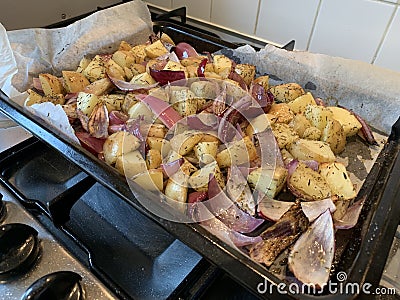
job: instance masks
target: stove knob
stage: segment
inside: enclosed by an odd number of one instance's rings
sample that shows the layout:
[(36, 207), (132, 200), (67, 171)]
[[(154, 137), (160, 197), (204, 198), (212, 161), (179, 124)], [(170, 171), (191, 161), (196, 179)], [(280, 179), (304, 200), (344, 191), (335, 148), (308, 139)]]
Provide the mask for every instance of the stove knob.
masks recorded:
[(44, 276), (40, 278), (31, 285), (26, 291), (20, 300), (46, 300), (50, 299), (55, 300), (84, 300), (84, 292), (82, 286), (80, 282), (82, 278), (79, 274), (69, 271), (60, 271), (58, 272), (52, 273)]
[(0, 280), (7, 280), (19, 275), (26, 273), (33, 265), (36, 261), (39, 255), (40, 251), (39, 241), (37, 236), (38, 232), (32, 227), (28, 225), (19, 223), (11, 223), (0, 226)]
[(4, 219), (7, 213), (7, 211), (5, 203), (3, 200), (3, 196), (0, 192), (0, 221), (1, 223)]

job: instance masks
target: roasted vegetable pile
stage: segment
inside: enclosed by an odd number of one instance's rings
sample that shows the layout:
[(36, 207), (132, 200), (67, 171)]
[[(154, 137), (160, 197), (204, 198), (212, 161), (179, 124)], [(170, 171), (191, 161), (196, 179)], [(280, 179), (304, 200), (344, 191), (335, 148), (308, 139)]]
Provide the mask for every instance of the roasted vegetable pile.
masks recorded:
[[(289, 269), (300, 281), (322, 287), (328, 280), (333, 258), (335, 230), (350, 228), (355, 225), (362, 207), (363, 199), (357, 199), (357, 193), (345, 165), (336, 159), (345, 148), (347, 138), (358, 134), (371, 144), (376, 144), (372, 132), (361, 118), (343, 107), (330, 107), (294, 82), (270, 87), (268, 75), (256, 76), (256, 65), (237, 64), (224, 55), (198, 54), (193, 47), (185, 43), (174, 44), (171, 38), (164, 34), (159, 37), (153, 35), (147, 44), (132, 45), (122, 41), (117, 52), (83, 58), (76, 69), (63, 71), (60, 77), (50, 74), (39, 74), (28, 93), (27, 106), (48, 102), (62, 106), (83, 146), (106, 163), (114, 167), (130, 181), (135, 182), (145, 189), (160, 192), (170, 205), (200, 224), (233, 247), (237, 247), (252, 259), (269, 267), (284, 250), (289, 248)], [(255, 236), (247, 234), (264, 227), (265, 219), (276, 222)]]

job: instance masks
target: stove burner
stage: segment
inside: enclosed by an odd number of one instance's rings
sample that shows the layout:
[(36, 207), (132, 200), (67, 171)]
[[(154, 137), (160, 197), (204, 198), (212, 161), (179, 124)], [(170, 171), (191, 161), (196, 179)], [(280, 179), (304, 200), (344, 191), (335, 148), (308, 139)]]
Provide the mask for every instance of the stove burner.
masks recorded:
[(34, 228), (28, 225), (19, 223), (11, 223), (11, 224), (0, 225), (0, 280), (8, 280), (13, 278), (14, 276), (21, 275), (27, 272), (38, 258), (40, 250), (39, 241), (37, 237), (38, 233)]
[(7, 211), (5, 203), (3, 200), (3, 196), (0, 192), (0, 223), (4, 220), (7, 213)]
[(40, 278), (31, 285), (24, 294), (20, 300), (46, 300), (50, 299), (59, 300), (84, 300), (84, 293), (83, 288), (80, 282), (82, 278), (79, 274), (69, 271), (61, 271), (53, 273), (44, 276)]

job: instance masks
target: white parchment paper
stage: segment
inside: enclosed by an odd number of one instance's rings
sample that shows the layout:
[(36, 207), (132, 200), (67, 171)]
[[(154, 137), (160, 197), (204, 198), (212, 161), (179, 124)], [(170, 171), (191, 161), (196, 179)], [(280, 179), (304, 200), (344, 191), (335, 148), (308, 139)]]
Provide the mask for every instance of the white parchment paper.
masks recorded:
[(364, 62), (301, 51), (287, 51), (268, 44), (264, 49), (257, 52), (251, 46), (244, 46), (234, 50), (224, 50), (223, 53), (241, 63), (248, 63), (256, 65), (258, 74), (269, 74), (271, 85), (289, 82), (296, 82), (310, 91), (316, 97), (323, 98), (330, 106), (339, 104), (353, 110), (360, 115), (371, 125), (384, 133), (389, 134), (392, 126), (400, 116), (400, 73), (369, 64)]
[[(22, 105), (26, 96), (24, 92), (31, 86), (33, 77), (37, 77), (39, 73), (50, 73), (60, 77), (62, 70), (76, 70), (80, 60), (86, 55), (104, 54), (111, 53), (117, 50), (120, 43), (123, 40), (133, 45), (144, 43), (152, 32), (152, 23), (150, 13), (145, 3), (140, 0), (135, 0), (100, 11), (63, 28), (51, 29), (36, 28), (8, 31), (8, 33), (0, 23), (0, 89), (16, 102)], [(67, 135), (73, 142), (78, 142), (61, 106), (47, 103), (34, 105), (28, 108), (33, 111), (56, 129)]]

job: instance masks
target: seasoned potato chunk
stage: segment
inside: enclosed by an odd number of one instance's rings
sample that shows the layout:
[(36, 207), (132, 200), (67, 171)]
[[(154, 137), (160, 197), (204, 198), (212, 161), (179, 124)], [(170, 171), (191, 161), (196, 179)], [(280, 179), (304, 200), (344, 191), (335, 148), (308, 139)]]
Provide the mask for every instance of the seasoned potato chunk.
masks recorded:
[(355, 198), (357, 194), (356, 193), (354, 186), (350, 179), (350, 177), (347, 171), (345, 166), (341, 163), (337, 162), (327, 163), (321, 164), (319, 168), (319, 172), (326, 181), (330, 187), (333, 194), (339, 197), (339, 199), (345, 200), (349, 200)]
[(325, 107), (321, 106), (311, 105), (307, 105), (304, 112), (305, 117), (308, 119), (313, 126), (318, 128), (322, 132), (326, 126), (326, 125), (328, 121), (332, 116), (332, 111)]
[(63, 86), (60, 80), (55, 76), (51, 74), (46, 73), (44, 74), (39, 74), (39, 79), (45, 96), (52, 96), (60, 94), (63, 94), (65, 91)]
[(317, 172), (313, 170), (307, 166), (303, 163), (299, 162), (299, 163), (292, 175), (290, 176), (288, 184), (290, 189), (296, 194), (301, 194), (303, 199), (310, 201), (317, 200), (321, 200), (330, 197), (332, 193), (330, 187), (324, 178)]
[(85, 87), (89, 85), (90, 83), (86, 77), (80, 73), (79, 72), (71, 71), (62, 71), (62, 74), (66, 91), (69, 93), (75, 93), (83, 91)]
[(244, 163), (249, 162), (253, 160), (257, 157), (257, 152), (255, 147), (253, 143), (250, 138), (247, 136), (241, 140), (230, 143), (227, 148), (217, 154), (216, 160), (217, 160), (219, 166), (222, 168), (230, 166), (233, 164), (238, 165)]
[(333, 153), (337, 154), (341, 153), (344, 149), (346, 144), (346, 136), (343, 129), (342, 125), (339, 122), (332, 118), (329, 118), (325, 127), (323, 131), (322, 132), (321, 140), (328, 143), (332, 149)]
[(360, 130), (362, 126), (355, 116), (351, 114), (348, 110), (338, 107), (329, 107), (329, 110), (331, 110), (333, 114), (332, 113), (332, 118), (336, 120), (342, 125), (344, 132), (346, 136), (351, 136), (357, 134), (359, 130)]
[(288, 174), (286, 168), (277, 166), (279, 167), (273, 168), (275, 169), (262, 167), (258, 168), (251, 172), (247, 178), (248, 183), (252, 188), (257, 190), (262, 193), (272, 198), (273, 198), (281, 191), (284, 186), (286, 182), (287, 174)]
[(326, 162), (332, 162), (336, 160), (335, 156), (330, 147), (327, 143), (320, 141), (309, 140), (303, 139), (299, 139), (289, 145), (288, 150), (293, 157), (302, 160), (315, 160), (321, 163)]
[(299, 84), (295, 83), (285, 83), (287, 84), (282, 84), (270, 87), (270, 91), (274, 96), (276, 101), (281, 102), (289, 102), (295, 100), (296, 98), (305, 94), (305, 92), (301, 86)]

